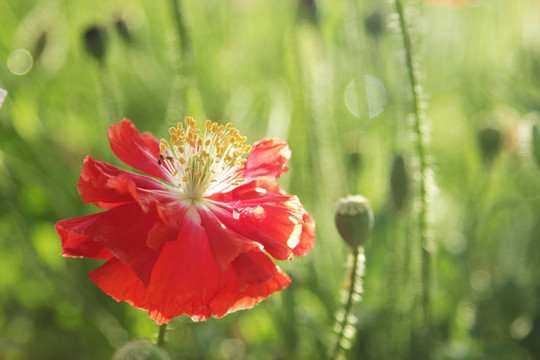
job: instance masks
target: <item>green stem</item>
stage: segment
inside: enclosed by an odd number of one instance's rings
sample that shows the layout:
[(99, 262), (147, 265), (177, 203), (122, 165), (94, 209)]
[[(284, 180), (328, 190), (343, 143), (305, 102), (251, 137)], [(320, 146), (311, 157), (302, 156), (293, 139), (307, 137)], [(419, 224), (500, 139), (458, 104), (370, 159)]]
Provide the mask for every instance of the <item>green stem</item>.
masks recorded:
[(352, 250), (351, 254), (353, 258), (353, 260), (349, 275), (349, 287), (346, 300), (343, 307), (337, 312), (343, 314), (343, 318), (337, 320), (338, 322), (337, 329), (339, 329), (335, 343), (330, 355), (331, 360), (340, 358), (340, 352), (343, 348), (341, 344), (345, 336), (345, 330), (349, 324), (349, 317), (354, 301), (355, 296), (354, 295), (359, 293), (356, 284), (360, 275), (359, 266), (359, 261), (360, 257), (363, 253), (363, 248), (359, 247)]
[(431, 257), (427, 242), (427, 197), (428, 193), (427, 184), (427, 165), (425, 148), (424, 129), (426, 120), (424, 111), (422, 108), (422, 93), (419, 85), (417, 73), (414, 67), (412, 45), (408, 26), (403, 7), (402, 0), (395, 0), (396, 11), (398, 14), (403, 43), (405, 50), (406, 65), (413, 98), (414, 118), (413, 129), (416, 139), (416, 151), (419, 162), (419, 170), (420, 174), (419, 181), (419, 202), (418, 221), (421, 250), (421, 257), (422, 301), (427, 344), (426, 349), (429, 357), (432, 344), (431, 338), (432, 330), (430, 291), (431, 273)]
[(167, 323), (163, 323), (165, 324), (160, 325), (158, 337), (157, 341), (157, 345), (161, 347), (164, 347), (165, 339), (165, 334), (167, 327)]
[(181, 52), (184, 60), (189, 63), (191, 62), (191, 43), (188, 34), (180, 2), (180, 0), (171, 0), (171, 4), (173, 9), (173, 13), (177, 29), (177, 33)]
[(103, 102), (104, 102), (107, 115), (109, 122), (106, 127), (113, 123), (121, 120), (121, 112), (118, 100), (117, 90), (114, 84), (112, 77), (109, 72), (107, 67), (104, 63), (100, 63), (98, 71), (100, 89)]

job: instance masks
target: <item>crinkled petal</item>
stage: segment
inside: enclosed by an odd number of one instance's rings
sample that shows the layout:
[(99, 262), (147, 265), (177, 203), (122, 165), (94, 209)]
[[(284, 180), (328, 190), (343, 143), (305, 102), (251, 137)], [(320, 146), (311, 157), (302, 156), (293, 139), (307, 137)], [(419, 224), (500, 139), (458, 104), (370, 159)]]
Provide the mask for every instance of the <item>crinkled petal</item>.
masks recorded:
[(256, 243), (245, 238), (239, 234), (234, 232), (229, 229), (208, 209), (199, 209), (198, 212), (201, 219), (201, 226), (205, 229), (210, 248), (215, 259), (219, 266), (224, 269), (235, 259), (241, 254), (246, 252), (250, 249), (259, 248)]
[(109, 259), (114, 256), (105, 246), (102, 242), (97, 242), (92, 240), (85, 236), (84, 231), (88, 223), (92, 222), (100, 215), (98, 214), (88, 216), (62, 220), (56, 223), (55, 228), (62, 241), (62, 255), (69, 257), (85, 257), (97, 259)]
[(282, 289), (288, 285), (290, 280), (266, 255), (256, 248), (238, 255), (226, 269), (222, 269), (216, 261), (209, 244), (205, 229), (201, 225), (202, 221), (196, 211), (189, 211), (185, 217), (177, 240), (165, 243), (155, 264), (150, 281), (146, 288), (133, 272), (131, 268), (118, 261), (111, 260), (95, 271), (89, 276), (101, 289), (118, 301), (123, 300), (134, 306), (148, 311), (151, 318), (164, 324), (177, 315), (187, 314), (195, 321), (205, 320), (212, 316), (221, 317), (232, 311), (253, 306), (274, 292)]
[(270, 255), (279, 260), (290, 260), (292, 256), (292, 251), (287, 245), (287, 241), (282, 241), (283, 238), (288, 238), (290, 234), (284, 234), (278, 239), (272, 237), (263, 231), (260, 224), (264, 222), (253, 213), (259, 209), (236, 209), (225, 204), (216, 204), (217, 208), (213, 211), (216, 216), (226, 227), (246, 238), (261, 244)]
[(128, 165), (140, 171), (167, 181), (171, 181), (170, 174), (162, 167), (158, 163), (160, 152), (159, 145), (159, 141), (153, 137), (150, 133), (140, 133), (129, 119), (125, 119), (110, 126), (107, 132), (109, 139), (111, 148), (118, 158)]
[(315, 224), (314, 220), (311, 215), (306, 212), (304, 212), (302, 217), (303, 221), (303, 225), (301, 235), (298, 244), (293, 248), (293, 252), (296, 256), (300, 256), (308, 254), (312, 249), (314, 245), (315, 239)]
[(140, 205), (143, 210), (147, 211), (150, 206), (157, 202), (166, 202), (168, 193), (165, 189), (165, 185), (153, 178), (124, 170), (103, 162), (93, 160), (89, 155), (85, 159), (78, 184), (78, 189), (84, 203), (92, 203), (99, 207), (107, 209), (135, 201)]
[(265, 254), (259, 250), (253, 250), (238, 257), (233, 263), (234, 270), (238, 277), (243, 281), (245, 285), (240, 287), (238, 292), (234, 292), (227, 297), (216, 298), (211, 304), (215, 317), (221, 317), (231, 312), (252, 307), (268, 297), (273, 293), (283, 289), (289, 285), (291, 281), (289, 277)]
[[(149, 281), (153, 266), (159, 255), (159, 251), (151, 248), (147, 245), (148, 233), (160, 220), (156, 213), (144, 213), (136, 203), (125, 204), (101, 213), (71, 220), (71, 222), (62, 224), (62, 230), (75, 235), (80, 235), (107, 248), (114, 256), (129, 266), (145, 284)], [(72, 254), (65, 248), (66, 254)]]
[(314, 221), (295, 196), (288, 195), (274, 182), (257, 180), (245, 183), (227, 193), (223, 193), (212, 197), (212, 201), (216, 206), (215, 214), (227, 227), (247, 238), (260, 243), (270, 255), (280, 260), (289, 259), (292, 253), (299, 255), (307, 254), (312, 248), (314, 241)]
[(287, 163), (288, 159), (290, 159), (291, 153), (287, 143), (280, 139), (274, 138), (266, 138), (254, 144), (253, 149), (248, 156), (246, 160), (243, 176), (246, 182), (258, 179), (259, 180), (263, 180), (272, 181), (280, 177), (280, 175), (288, 170)]

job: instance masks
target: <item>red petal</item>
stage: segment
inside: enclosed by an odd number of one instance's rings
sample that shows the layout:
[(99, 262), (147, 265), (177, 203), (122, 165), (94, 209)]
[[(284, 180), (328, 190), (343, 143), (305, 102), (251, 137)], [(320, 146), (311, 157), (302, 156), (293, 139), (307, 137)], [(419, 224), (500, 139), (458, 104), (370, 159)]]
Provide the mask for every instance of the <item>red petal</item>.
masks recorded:
[[(275, 292), (283, 289), (289, 285), (291, 281), (289, 277), (277, 266), (273, 263), (271, 259), (261, 251), (253, 251), (247, 254), (251, 259), (251, 261), (260, 267), (259, 273), (264, 270), (267, 273), (271, 275), (270, 279), (247, 287), (245, 290), (237, 294), (235, 302), (226, 311), (220, 309), (216, 306), (214, 306), (215, 311), (224, 314), (219, 317), (226, 315), (229, 311), (230, 312), (242, 309), (251, 308), (261, 301), (265, 299)], [(235, 269), (238, 273), (240, 265), (245, 272), (254, 270), (250, 267), (244, 267), (246, 264), (239, 265), (237, 264)]]
[(155, 212), (144, 214), (137, 204), (133, 203), (116, 207), (105, 212), (76, 219), (72, 219), (72, 222), (63, 226), (72, 225), (67, 229), (74, 234), (81, 235), (90, 240), (104, 246), (118, 259), (122, 261), (132, 268), (139, 278), (145, 283), (149, 281), (152, 270), (159, 253), (147, 245), (148, 233), (160, 220)]
[(186, 313), (195, 320), (205, 320), (211, 316), (220, 317), (232, 311), (253, 306), (274, 292), (280, 290), (289, 284), (290, 280), (264, 253), (257, 249), (252, 250), (245, 254), (241, 254), (225, 269), (221, 269), (213, 256), (204, 228), (197, 223), (198, 219), (194, 212), (189, 212), (184, 218), (183, 224), (177, 240), (165, 243), (157, 260), (150, 280), (146, 288), (129, 267), (113, 259), (89, 275), (93, 281), (116, 300), (124, 300), (136, 307), (147, 310), (151, 318), (161, 323), (167, 322), (172, 318)]
[(113, 255), (104, 245), (103, 243), (93, 241), (86, 237), (82, 231), (88, 222), (93, 220), (100, 214), (83, 217), (63, 220), (56, 223), (55, 228), (62, 241), (62, 255), (70, 257), (85, 257), (97, 259), (110, 259)]
[(257, 244), (230, 230), (211, 212), (205, 209), (198, 209), (201, 219), (201, 225), (205, 229), (210, 247), (216, 261), (221, 268), (224, 269), (241, 254), (246, 252), (250, 249), (258, 248)]
[(315, 223), (313, 218), (306, 212), (304, 212), (303, 217), (303, 226), (302, 231), (299, 242), (297, 246), (293, 248), (293, 253), (297, 256), (305, 255), (309, 253), (313, 247), (315, 239)]
[(117, 157), (129, 166), (148, 174), (162, 179), (167, 181), (171, 180), (169, 173), (162, 167), (158, 163), (160, 152), (159, 145), (159, 141), (153, 137), (150, 133), (140, 133), (129, 119), (125, 119), (110, 126), (107, 132), (109, 139), (111, 148)]
[(85, 159), (78, 184), (78, 189), (84, 203), (92, 203), (101, 208), (112, 208), (129, 202), (136, 201), (146, 211), (151, 203), (152, 203), (164, 193), (164, 185), (160, 182), (153, 178), (124, 170), (103, 162), (93, 160), (89, 155)]
[[(291, 259), (291, 251), (285, 241), (281, 241), (281, 239), (276, 239), (266, 234), (258, 225), (246, 219), (251, 216), (248, 209), (248, 214), (240, 212), (240, 218), (235, 218), (234, 214), (240, 210), (224, 204), (216, 204), (221, 207), (213, 212), (221, 222), (228, 228), (244, 237), (261, 244), (267, 252), (275, 258), (281, 260), (286, 260)], [(288, 234), (286, 236), (288, 239)]]
[(287, 162), (291, 155), (291, 152), (286, 142), (282, 140), (274, 138), (266, 138), (254, 144), (253, 150), (251, 151), (246, 160), (243, 176), (246, 182), (257, 179), (272, 181), (280, 177), (280, 175), (288, 170)]
[[(306, 211), (296, 197), (293, 198), (274, 182), (260, 181), (255, 181), (234, 189), (231, 196), (244, 204), (251, 204), (255, 201), (262, 201), (279, 206), (288, 208), (295, 213), (298, 218), (302, 220), (302, 228), (298, 243), (293, 249), (294, 255), (299, 256), (304, 255), (310, 252), (314, 244), (315, 238), (315, 223), (313, 218)], [(269, 220), (267, 224), (272, 224)]]
[[(241, 254), (232, 262), (232, 266), (242, 285), (241, 291), (246, 289), (248, 285), (256, 285), (268, 280), (272, 278), (272, 271), (268, 272), (255, 261), (252, 257), (247, 254)], [(257, 252), (254, 250), (253, 254)], [(266, 256), (263, 258), (268, 259)]]
[(142, 282), (129, 266), (117, 259), (113, 258), (94, 271), (89, 274), (89, 278), (97, 284), (100, 288), (117, 301), (125, 301), (136, 308), (149, 309), (148, 292)]
[[(290, 258), (291, 248), (296, 255), (307, 254), (312, 248), (314, 241), (314, 221), (295, 196), (288, 195), (274, 182), (256, 180), (244, 184), (227, 193), (216, 195), (211, 198), (220, 209), (214, 212), (227, 227), (249, 239), (260, 243), (270, 255), (281, 260)], [(255, 219), (253, 212), (257, 210), (260, 214), (259, 219)]]

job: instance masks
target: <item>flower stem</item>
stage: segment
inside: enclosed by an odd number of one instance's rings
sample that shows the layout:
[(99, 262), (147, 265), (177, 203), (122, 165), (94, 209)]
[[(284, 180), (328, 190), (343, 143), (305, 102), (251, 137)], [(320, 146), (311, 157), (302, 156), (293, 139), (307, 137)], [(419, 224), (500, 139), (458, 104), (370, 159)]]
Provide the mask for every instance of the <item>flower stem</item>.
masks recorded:
[(163, 323), (165, 324), (160, 325), (159, 332), (156, 344), (161, 347), (164, 347), (165, 339), (165, 334), (167, 327), (167, 323)]
[(118, 101), (118, 95), (117, 90), (114, 84), (112, 77), (105, 64), (100, 64), (98, 71), (99, 71), (99, 83), (101, 94), (102, 99), (104, 103), (108, 118), (109, 122), (106, 128), (108, 128), (110, 124), (121, 120), (121, 112), (120, 107)]
[(173, 8), (173, 14), (175, 18), (176, 25), (180, 48), (184, 61), (189, 62), (191, 59), (191, 43), (188, 34), (180, 2), (180, 0), (171, 0), (171, 4)]
[(425, 132), (426, 122), (425, 113), (422, 107), (422, 91), (418, 81), (418, 77), (413, 60), (414, 59), (410, 34), (403, 6), (402, 0), (394, 0), (405, 50), (406, 65), (413, 99), (413, 106), (414, 114), (413, 131), (416, 139), (416, 151), (419, 162), (419, 200), (418, 221), (421, 253), (422, 304), (424, 317), (426, 337), (426, 350), (428, 357), (431, 352), (432, 340), (431, 342), (432, 331), (431, 308), (430, 292), (431, 272), (431, 257), (428, 245), (427, 232), (427, 198), (428, 194), (427, 177), (427, 164), (425, 146)]
[[(351, 250), (350, 257), (352, 261), (350, 268), (347, 293), (342, 306), (338, 311), (336, 315), (336, 324), (335, 328), (337, 335), (334, 346), (329, 354), (329, 359), (333, 360), (343, 358), (343, 350), (349, 346), (350, 346), (350, 341), (355, 334), (350, 330), (346, 330), (351, 328), (354, 322), (351, 316), (352, 307), (355, 302), (359, 301), (359, 297), (362, 292), (361, 279), (364, 269), (364, 263), (365, 259), (364, 254), (364, 250), (362, 246)], [(346, 345), (343, 340), (348, 340)]]

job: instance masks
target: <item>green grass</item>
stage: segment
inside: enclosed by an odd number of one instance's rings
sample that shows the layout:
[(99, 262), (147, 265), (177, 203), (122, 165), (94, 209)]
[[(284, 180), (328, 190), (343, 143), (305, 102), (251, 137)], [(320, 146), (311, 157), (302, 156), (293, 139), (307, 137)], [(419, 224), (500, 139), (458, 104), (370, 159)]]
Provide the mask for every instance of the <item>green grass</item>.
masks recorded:
[[(62, 259), (59, 239), (54, 232), (55, 221), (99, 211), (81, 202), (76, 186), (85, 155), (124, 167), (109, 150), (105, 132), (111, 122), (128, 116), (140, 130), (165, 138), (168, 128), (188, 115), (235, 125), (252, 143), (268, 135), (285, 138), (293, 149), (288, 172), (279, 182), (289, 193), (297, 195), (317, 222), (317, 243), (309, 256), (280, 264), (293, 279), (292, 285), (254, 308), (198, 324), (183, 316), (172, 321), (167, 332), (167, 349), (174, 359), (323, 359), (333, 338), (332, 328), (344, 277), (348, 249), (334, 228), (334, 205), (341, 196), (359, 193), (370, 199), (376, 223), (367, 245), (363, 300), (355, 306), (357, 337), (346, 357), (352, 359), (420, 359), (426, 347), (421, 305), (421, 256), (415, 208), (418, 197), (417, 161), (409, 116), (412, 106), (404, 52), (392, 4), (378, 1), (318, 0), (317, 22), (312, 21), (307, 9), (292, 0), (261, 1), (233, 0), (182, 1), (183, 14), (191, 41), (194, 61), (191, 72), (180, 75), (181, 53), (169, 0), (152, 1), (100, 0), (92, 2), (0, 0), (0, 87), (9, 92), (0, 112), (0, 359), (107, 359), (127, 340), (142, 336), (157, 339), (158, 327), (143, 312), (105, 296), (86, 276), (100, 264), (92, 259)], [(433, 244), (431, 297), (434, 345), (432, 359), (493, 359), (532, 360), (540, 357), (540, 310), (537, 306), (540, 287), (540, 169), (532, 154), (532, 124), (540, 124), (540, 48), (539, 3), (531, 0), (483, 1), (464, 7), (443, 7), (407, 0), (412, 37), (430, 125), (427, 159), (435, 180), (429, 205), (430, 240)], [(409, 192), (405, 206), (396, 212), (390, 185), (391, 166), (396, 155), (403, 156), (409, 177)], [(84, 31), (91, 25), (106, 26), (108, 38), (105, 64), (101, 65), (87, 54), (82, 40)], [(499, 130), (503, 139), (498, 152), (487, 161), (477, 135), (485, 126)], [(17, 49), (25, 49), (34, 56), (32, 69), (24, 75), (15, 75), (25, 62), (9, 57)], [(365, 27), (365, 19), (375, 11), (381, 15), (383, 27), (376, 34)], [(377, 104), (380, 88), (363, 86), (367, 75), (385, 86), (386, 105)], [(114, 24), (123, 15), (131, 40), (123, 38)], [(187, 94), (182, 91), (181, 79), (192, 78), (193, 89)], [(370, 118), (368, 103), (382, 112)]]

